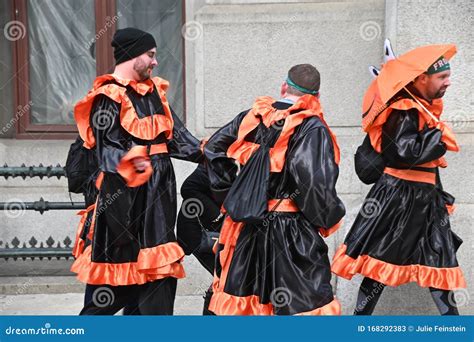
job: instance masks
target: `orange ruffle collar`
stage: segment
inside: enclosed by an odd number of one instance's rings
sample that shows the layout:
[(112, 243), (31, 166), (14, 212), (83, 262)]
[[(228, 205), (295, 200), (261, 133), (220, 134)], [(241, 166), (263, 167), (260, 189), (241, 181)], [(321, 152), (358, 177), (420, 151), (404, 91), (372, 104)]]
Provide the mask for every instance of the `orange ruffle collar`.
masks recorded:
[(316, 116), (321, 120), (328, 130), (333, 142), (335, 158), (335, 162), (339, 165), (340, 157), (340, 150), (335, 136), (324, 119), (322, 109), (318, 98), (311, 95), (303, 95), (295, 104), (284, 110), (278, 110), (271, 105), (277, 101), (269, 96), (258, 97), (251, 109), (240, 123), (237, 139), (228, 149), (227, 156), (236, 160), (243, 165), (246, 163), (255, 150), (259, 148), (259, 144), (253, 143), (245, 140), (245, 137), (258, 126), (261, 120), (266, 127), (273, 126), (281, 130), (280, 135), (274, 146), (270, 150), (271, 172), (281, 172), (284, 165), (286, 152), (288, 147), (289, 140), (297, 127), (307, 118), (312, 116)]
[[(139, 82), (139, 81), (121, 78), (113, 74), (107, 74), (99, 76), (95, 79), (93, 85), (93, 90), (98, 88), (108, 81), (113, 80), (117, 83), (126, 87), (129, 86), (133, 88), (136, 92), (143, 96), (148, 92), (153, 92), (154, 83), (152, 79), (150, 78), (144, 81)], [(169, 85), (169, 84), (166, 80), (166, 89), (163, 89), (166, 91)], [(159, 79), (163, 81), (165, 80)]]
[[(170, 107), (166, 98), (166, 91), (169, 86), (169, 82), (156, 76), (143, 82), (138, 82), (131, 80), (125, 80), (110, 74), (98, 76), (94, 82), (93, 89), (82, 99), (77, 103), (74, 109), (74, 115), (78, 130), (86, 148), (93, 148), (95, 145), (95, 139), (92, 128), (90, 125), (90, 117), (94, 100), (97, 95), (105, 95), (115, 102), (121, 104), (120, 118), (120, 122), (123, 128), (133, 136), (143, 140), (152, 140), (162, 133), (166, 134), (167, 139), (171, 139), (174, 123)], [(164, 113), (156, 113), (161, 115), (156, 115), (139, 118), (130, 99), (126, 95), (126, 85), (131, 86), (135, 91), (143, 96), (147, 93), (152, 92), (155, 86), (163, 105)], [(107, 82), (112, 80), (115, 82), (106, 84)]]

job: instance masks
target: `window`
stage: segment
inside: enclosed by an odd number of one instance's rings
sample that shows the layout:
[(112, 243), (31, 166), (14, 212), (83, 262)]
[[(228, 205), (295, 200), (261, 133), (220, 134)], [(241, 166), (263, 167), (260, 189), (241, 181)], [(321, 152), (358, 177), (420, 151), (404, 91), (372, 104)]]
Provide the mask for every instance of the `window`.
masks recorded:
[[(0, 84), (5, 80), (12, 79), (3, 86), (14, 90), (10, 93), (2, 91), (2, 96), (12, 99), (13, 108), (18, 108), (17, 113), (13, 113), (12, 106), (2, 101), (3, 107), (0, 107), (1, 122), (16, 121), (16, 138), (39, 139), (73, 138), (77, 135), (73, 117), (73, 108), (76, 102), (85, 95), (90, 88), (96, 75), (112, 72), (114, 65), (113, 53), (110, 43), (116, 28), (134, 26), (152, 33), (156, 39), (159, 65), (155, 73), (170, 81), (169, 101), (179, 116), (184, 117), (184, 91), (183, 40), (181, 36), (181, 27), (183, 19), (183, 0), (154, 1), (150, 0), (41, 0), (12, 0), (10, 6), (0, 16), (4, 28), (10, 23), (12, 35), (6, 42), (1, 40), (0, 65), (2, 69)], [(10, 46), (13, 57), (10, 62), (5, 56), (3, 45)], [(10, 69), (10, 78), (8, 72), (3, 72), (6, 68)]]
[(14, 94), (13, 79), (12, 56), (12, 41), (15, 37), (14, 27), (10, 23), (11, 5), (11, 1), (0, 1), (0, 27), (5, 29), (0, 36), (0, 127), (0, 138), (11, 138), (14, 134), (16, 120), (18, 120), (18, 116), (14, 111)]

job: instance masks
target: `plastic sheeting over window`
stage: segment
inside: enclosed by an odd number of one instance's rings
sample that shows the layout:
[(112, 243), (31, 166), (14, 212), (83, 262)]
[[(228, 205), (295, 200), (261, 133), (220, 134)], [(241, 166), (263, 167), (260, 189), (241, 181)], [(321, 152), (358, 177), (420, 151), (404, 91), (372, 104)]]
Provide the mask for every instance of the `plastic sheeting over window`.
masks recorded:
[(39, 1), (29, 0), (28, 5), (28, 16), (30, 92), (31, 108), (30, 121), (34, 124), (73, 124), (73, 107), (78, 100), (84, 96), (91, 87), (96, 74), (96, 65), (91, 49), (95, 36), (94, 0), (45, 0)]
[(170, 88), (167, 96), (172, 108), (180, 118), (183, 118), (184, 107), (183, 98), (183, 73), (184, 65), (181, 29), (182, 23), (182, 0), (117, 0), (116, 4), (118, 21), (116, 28), (135, 27), (148, 32), (154, 36), (157, 44), (157, 54), (158, 66), (154, 71), (154, 75), (162, 77), (170, 82)]
[(14, 26), (18, 25), (13, 21), (11, 21), (10, 12), (11, 14), (11, 2), (0, 1), (0, 28), (3, 28), (2, 34), (0, 34), (0, 116), (0, 138), (9, 138), (13, 137), (15, 130), (15, 125), (19, 118), (18, 114), (14, 113), (13, 94), (13, 75), (12, 52), (13, 41), (19, 38), (24, 31), (20, 28)]

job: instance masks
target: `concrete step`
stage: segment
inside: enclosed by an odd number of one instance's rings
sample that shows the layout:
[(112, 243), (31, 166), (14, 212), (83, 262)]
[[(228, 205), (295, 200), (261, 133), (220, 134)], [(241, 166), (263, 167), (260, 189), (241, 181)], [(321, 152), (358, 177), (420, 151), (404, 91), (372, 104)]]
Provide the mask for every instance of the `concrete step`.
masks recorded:
[(81, 283), (73, 276), (32, 276), (28, 277), (0, 277), (0, 294), (5, 295), (18, 295), (41, 294), (52, 294), (75, 293), (84, 293), (85, 285)]

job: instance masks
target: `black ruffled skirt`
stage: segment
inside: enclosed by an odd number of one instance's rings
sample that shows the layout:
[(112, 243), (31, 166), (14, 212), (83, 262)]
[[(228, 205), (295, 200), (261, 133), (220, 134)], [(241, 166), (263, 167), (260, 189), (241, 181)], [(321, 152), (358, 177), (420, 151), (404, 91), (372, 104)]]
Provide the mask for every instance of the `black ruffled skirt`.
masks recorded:
[(340, 306), (335, 298), (330, 284), (331, 274), (326, 245), (316, 229), (299, 213), (275, 212), (260, 224), (248, 224), (233, 222), (231, 218), (227, 217), (222, 228), (219, 243), (217, 247), (216, 271), (213, 285), (214, 293), (209, 309), (219, 315), (251, 315), (340, 314)]
[(354, 274), (359, 273), (390, 286), (396, 286), (411, 282), (417, 282), (420, 286), (444, 289), (453, 289), (465, 287), (465, 280), (456, 258), (456, 252), (463, 241), (451, 230), (448, 209), (454, 199), (448, 194), (432, 184), (403, 180), (384, 173), (381, 178), (372, 188), (368, 194), (357, 217), (344, 242), (337, 252), (333, 260), (332, 271), (343, 278), (351, 279)]

